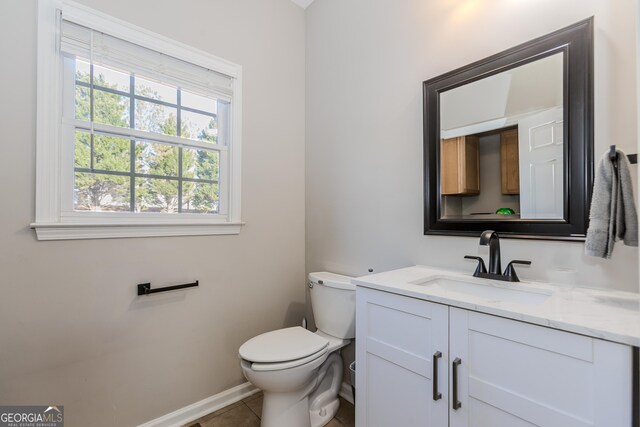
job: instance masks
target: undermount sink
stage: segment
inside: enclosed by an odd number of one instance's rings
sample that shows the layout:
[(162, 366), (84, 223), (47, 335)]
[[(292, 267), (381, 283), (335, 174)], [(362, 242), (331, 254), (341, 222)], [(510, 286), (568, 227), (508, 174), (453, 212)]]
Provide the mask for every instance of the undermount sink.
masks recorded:
[(410, 283), (426, 287), (435, 294), (451, 297), (464, 296), (470, 296), (485, 299), (494, 302), (502, 301), (521, 304), (532, 305), (540, 304), (547, 300), (551, 295), (551, 291), (526, 287), (520, 284), (499, 284), (494, 282), (472, 281), (468, 282), (457, 278), (437, 277), (432, 277), (425, 279), (419, 279)]

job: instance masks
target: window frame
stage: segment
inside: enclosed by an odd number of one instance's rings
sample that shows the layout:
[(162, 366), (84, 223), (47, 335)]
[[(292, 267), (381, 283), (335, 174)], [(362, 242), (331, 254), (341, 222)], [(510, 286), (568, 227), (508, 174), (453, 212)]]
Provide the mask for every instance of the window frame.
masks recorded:
[[(241, 220), (241, 127), (242, 67), (184, 44), (68, 0), (38, 0), (37, 69), (36, 190), (36, 209), (35, 222), (31, 224), (39, 240), (199, 235), (238, 234), (243, 224)], [(64, 129), (69, 126), (63, 122), (64, 85), (63, 56), (60, 51), (60, 29), (63, 16), (67, 20), (208, 69), (231, 77), (233, 88), (230, 106), (230, 127), (228, 147), (220, 152), (220, 203), (224, 206), (220, 214), (112, 212), (78, 212), (67, 209), (73, 196), (73, 180), (74, 160), (73, 145), (64, 139)], [(225, 152), (227, 173), (223, 173), (222, 157)], [(226, 188), (223, 200), (222, 180)]]

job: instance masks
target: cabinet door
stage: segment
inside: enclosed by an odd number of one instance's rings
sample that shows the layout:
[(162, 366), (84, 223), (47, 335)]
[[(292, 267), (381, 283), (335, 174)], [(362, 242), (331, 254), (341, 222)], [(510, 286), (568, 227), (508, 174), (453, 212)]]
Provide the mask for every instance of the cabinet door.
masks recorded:
[(469, 135), (463, 138), (463, 149), (461, 150), (462, 156), (460, 160), (462, 173), (462, 193), (467, 194), (480, 194), (480, 188), (479, 137), (474, 135)]
[(441, 162), (441, 195), (456, 195), (462, 193), (461, 182), (462, 171), (460, 168), (460, 150), (461, 146), (460, 141), (461, 137), (442, 139), (440, 152)]
[(520, 193), (519, 159), (518, 129), (511, 129), (501, 132), (500, 137), (500, 141), (501, 153), (500, 157), (501, 167), (501, 184), (502, 194), (509, 195), (516, 195)]
[[(383, 292), (357, 287), (356, 332), (356, 426), (361, 427), (383, 427), (398, 426), (407, 427), (448, 426), (447, 360), (448, 356), (448, 307), (446, 306)], [(434, 372), (437, 377), (437, 390), (440, 396), (434, 396)]]
[[(450, 308), (450, 383), (452, 396), (455, 386), (460, 407), (450, 409), (450, 426), (505, 427), (538, 426), (561, 427), (596, 427), (630, 426), (632, 411), (632, 354), (631, 347), (529, 324), (454, 308)], [(460, 359), (455, 383), (453, 376), (453, 361)]]
[(440, 150), (441, 164), (441, 195), (468, 195), (479, 194), (480, 190), (479, 163), (479, 138), (473, 135), (469, 135), (441, 140)]

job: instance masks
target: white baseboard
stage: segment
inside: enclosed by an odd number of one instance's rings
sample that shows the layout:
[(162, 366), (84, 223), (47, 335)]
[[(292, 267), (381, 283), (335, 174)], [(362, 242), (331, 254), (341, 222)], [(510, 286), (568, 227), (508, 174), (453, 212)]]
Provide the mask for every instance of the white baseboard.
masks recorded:
[(345, 382), (342, 382), (341, 387), (339, 392), (339, 396), (343, 398), (352, 404), (356, 404), (354, 402), (354, 398), (351, 385)]
[(182, 408), (158, 418), (145, 423), (138, 427), (172, 427), (181, 426), (204, 416), (208, 414), (259, 392), (259, 389), (248, 382), (242, 384)]
[[(259, 389), (248, 382), (242, 384), (207, 398), (140, 425), (139, 427), (175, 427), (183, 425), (196, 420), (206, 415), (259, 392)], [(351, 385), (343, 381), (338, 395), (354, 405), (354, 400)]]

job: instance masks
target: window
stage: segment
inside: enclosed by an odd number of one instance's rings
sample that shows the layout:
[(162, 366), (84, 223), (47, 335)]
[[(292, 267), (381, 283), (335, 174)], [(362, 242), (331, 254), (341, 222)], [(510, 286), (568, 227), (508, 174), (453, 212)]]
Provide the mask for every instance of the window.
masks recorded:
[(240, 227), (240, 67), (73, 3), (48, 0), (39, 11), (38, 70), (38, 114), (36, 223), (32, 224), (40, 239), (88, 238), (205, 234), (238, 234)]

